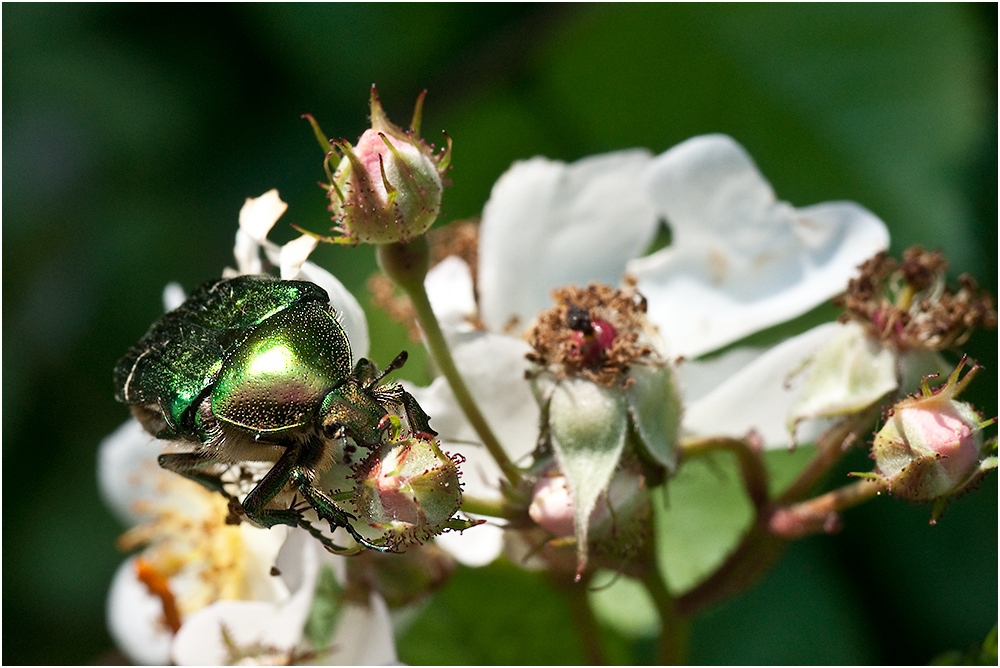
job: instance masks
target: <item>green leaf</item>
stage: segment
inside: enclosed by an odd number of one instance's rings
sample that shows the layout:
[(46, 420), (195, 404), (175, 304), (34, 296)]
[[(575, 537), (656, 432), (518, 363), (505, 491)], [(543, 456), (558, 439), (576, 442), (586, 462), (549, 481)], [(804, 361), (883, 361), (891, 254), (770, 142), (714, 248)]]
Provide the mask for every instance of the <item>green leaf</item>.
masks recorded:
[(625, 392), (631, 418), (636, 431), (644, 447), (653, 459), (671, 471), (676, 469), (676, 454), (674, 446), (681, 420), (681, 402), (674, 380), (674, 375), (668, 366), (659, 367), (640, 365), (634, 365), (631, 371), (631, 376), (635, 381)]
[[(637, 579), (608, 571), (601, 571), (594, 580), (594, 587), (588, 593), (588, 600), (598, 619), (603, 623), (628, 638), (655, 637), (659, 631), (659, 616), (654, 603), (646, 589)], [(605, 587), (597, 584), (611, 580)]]
[(460, 567), (445, 588), (439, 591), (410, 627), (398, 638), (397, 647), (400, 660), (407, 665), (579, 665), (586, 661), (568, 600), (539, 573), (526, 572), (504, 561), (498, 561), (486, 567), (475, 569)]
[[(745, 494), (735, 458), (727, 453), (715, 453), (685, 463), (668, 483), (652, 491), (656, 534), (656, 553), (658, 564), (672, 592), (678, 594), (690, 590), (713, 572), (733, 550), (753, 520), (752, 507)], [(765, 463), (771, 477), (772, 494), (777, 493), (790, 483), (814, 453), (814, 448), (800, 447), (793, 451), (772, 451), (765, 454)]]
[(331, 567), (323, 565), (318, 578), (313, 599), (303, 632), (304, 636), (311, 646), (317, 650), (327, 648), (332, 637), (343, 608), (341, 598), (344, 591)]
[(599, 498), (607, 489), (624, 447), (627, 428), (625, 400), (621, 390), (600, 386), (590, 381), (577, 378), (570, 378), (558, 382), (553, 389), (548, 410), (550, 431), (554, 451), (561, 470), (568, 480), (574, 501), (574, 522), (577, 544), (578, 572), (582, 572), (587, 560), (587, 537), (590, 516)]

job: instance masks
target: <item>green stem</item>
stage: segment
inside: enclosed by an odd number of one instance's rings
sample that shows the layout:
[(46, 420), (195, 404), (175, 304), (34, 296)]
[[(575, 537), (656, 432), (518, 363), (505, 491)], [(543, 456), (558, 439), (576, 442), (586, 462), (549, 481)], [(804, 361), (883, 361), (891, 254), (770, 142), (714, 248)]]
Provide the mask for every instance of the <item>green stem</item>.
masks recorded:
[(482, 515), (499, 518), (513, 519), (524, 513), (519, 513), (513, 510), (503, 500), (487, 499), (476, 497), (463, 493), (462, 498), (462, 511), (478, 515)]
[(390, 244), (377, 246), (376, 254), (380, 267), (409, 297), (414, 308), (417, 319), (424, 333), (425, 342), (433, 360), (447, 381), (457, 402), (484, 445), (512, 486), (517, 487), (522, 479), (521, 473), (509, 458), (484, 417), (455, 364), (438, 321), (429, 302), (424, 283), (429, 264), (429, 251), (426, 238), (421, 236), (407, 244)]
[(685, 665), (688, 649), (689, 627), (688, 619), (679, 612), (674, 599), (670, 593), (654, 561), (650, 559), (650, 563), (642, 578), (642, 583), (653, 600), (659, 614), (661, 627), (659, 651), (659, 664), (664, 665)]
[(600, 643), (600, 629), (587, 597), (589, 578), (581, 582), (566, 582), (561, 580), (557, 581), (569, 599), (571, 615), (578, 631), (580, 642), (589, 665), (608, 665), (607, 661)]

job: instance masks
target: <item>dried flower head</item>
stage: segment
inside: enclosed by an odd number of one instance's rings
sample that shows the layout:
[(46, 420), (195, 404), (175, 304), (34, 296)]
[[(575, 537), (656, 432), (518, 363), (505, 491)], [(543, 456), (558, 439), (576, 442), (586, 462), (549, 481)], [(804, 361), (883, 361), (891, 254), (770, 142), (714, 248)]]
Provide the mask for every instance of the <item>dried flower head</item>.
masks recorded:
[(560, 377), (582, 377), (607, 387), (618, 385), (628, 387), (632, 381), (628, 374), (634, 364), (652, 364), (661, 363), (651, 343), (651, 327), (645, 317), (646, 300), (632, 288), (617, 290), (608, 286), (592, 283), (585, 288), (567, 287), (555, 290), (553, 296), (556, 306), (540, 315), (537, 324), (527, 333), (527, 340), (535, 350), (527, 355), (529, 360)]
[(872, 337), (901, 351), (915, 349), (942, 350), (963, 344), (976, 328), (997, 328), (997, 317), (992, 296), (979, 288), (974, 280), (966, 274), (959, 276), (959, 287), (956, 292), (947, 287), (945, 280), (947, 264), (940, 252), (928, 252), (917, 245), (905, 251), (902, 264), (882, 252), (861, 265), (861, 275), (850, 281), (846, 293), (835, 301), (846, 309), (841, 321), (853, 320), (861, 323)]

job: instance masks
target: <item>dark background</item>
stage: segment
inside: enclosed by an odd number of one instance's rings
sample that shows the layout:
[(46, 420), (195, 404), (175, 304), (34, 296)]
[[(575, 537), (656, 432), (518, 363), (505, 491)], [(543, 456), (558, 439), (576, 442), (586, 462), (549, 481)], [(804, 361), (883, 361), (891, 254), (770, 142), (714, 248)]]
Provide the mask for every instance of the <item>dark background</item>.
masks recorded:
[[(320, 151), (301, 113), (314, 113), (327, 133), (354, 141), (365, 127), (369, 86), (376, 82), (389, 117), (405, 127), (420, 89), (428, 88), (422, 133), (433, 140), (445, 128), (456, 144), (442, 222), (478, 215), (494, 181), (515, 159), (541, 154), (566, 160), (636, 145), (662, 151), (696, 133), (726, 131), (747, 147), (782, 198), (799, 205), (838, 199), (858, 200), (887, 221), (896, 255), (913, 242), (946, 251), (956, 273), (967, 270), (997, 294), (997, 5), (318, 5), (5, 5), (3, 13), (3, 655), (4, 663), (83, 663), (101, 660), (112, 648), (102, 617), (107, 586), (120, 559), (113, 542), (121, 529), (103, 507), (95, 483), (95, 448), (128, 414), (112, 397), (110, 369), (160, 312), (162, 286), (173, 279), (190, 289), (228, 265), (242, 200), (276, 187), (291, 206), (273, 236), (279, 243), (294, 236), (287, 223), (326, 230)], [(995, 474), (975, 493), (955, 502), (936, 527), (928, 527), (929, 509), (881, 498), (847, 514), (844, 533), (799, 542), (760, 586), (695, 620), (690, 660), (705, 663), (925, 663), (940, 652), (979, 643), (997, 620), (997, 486)], [(403, 662), (576, 663), (583, 661), (565, 603), (536, 576), (499, 564), (481, 572), (461, 571), (399, 644)], [(363, 280), (376, 268), (371, 250), (323, 248), (314, 255), (369, 306)], [(987, 367), (966, 396), (987, 412), (997, 411), (997, 334), (980, 332), (966, 348)], [(406, 342), (403, 329), (370, 308), (374, 360), (389, 360)], [(625, 662), (653, 661), (652, 642), (606, 633), (613, 658)], [(455, 612), (500, 590), (505, 598), (475, 607), (483, 621)], [(861, 454), (835, 475), (870, 467)], [(427, 379), (419, 357), (407, 370), (415, 381)]]

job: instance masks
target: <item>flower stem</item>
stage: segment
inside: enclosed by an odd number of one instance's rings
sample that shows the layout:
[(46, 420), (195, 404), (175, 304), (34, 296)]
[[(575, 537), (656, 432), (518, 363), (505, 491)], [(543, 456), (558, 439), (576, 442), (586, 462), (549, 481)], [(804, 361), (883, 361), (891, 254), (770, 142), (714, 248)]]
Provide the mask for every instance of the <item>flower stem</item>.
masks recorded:
[(877, 404), (868, 409), (844, 418), (833, 425), (819, 436), (816, 443), (816, 453), (797, 478), (777, 499), (778, 504), (785, 505), (798, 501), (806, 496), (809, 492), (840, 458), (857, 437), (860, 432), (871, 424), (879, 414), (881, 409)]
[(659, 665), (685, 665), (688, 647), (689, 627), (688, 619), (679, 613), (674, 599), (670, 593), (654, 561), (645, 570), (642, 579), (642, 583), (653, 600), (659, 614), (661, 627), (659, 651)]
[(463, 493), (462, 498), (462, 504), (461, 508), (463, 512), (499, 518), (513, 519), (519, 515), (518, 512), (510, 508), (507, 504), (500, 500), (476, 497)]
[(608, 663), (600, 643), (600, 630), (587, 597), (589, 579), (582, 582), (573, 582), (557, 581), (569, 599), (571, 614), (578, 632), (580, 642), (589, 665), (607, 665)]
[(426, 238), (421, 236), (406, 244), (397, 243), (376, 246), (376, 255), (381, 268), (409, 297), (414, 308), (417, 319), (424, 333), (426, 345), (436, 365), (446, 379), (456, 400), (471, 425), (512, 486), (517, 487), (522, 479), (521, 473), (509, 458), (489, 426), (455, 364), (438, 321), (431, 306), (424, 284), (429, 264), (429, 250)]
[(839, 513), (872, 498), (879, 492), (879, 483), (872, 480), (862, 480), (855, 483), (844, 486), (812, 499), (774, 510), (768, 517), (767, 526), (770, 533), (788, 539), (795, 539), (822, 532), (832, 533), (840, 529)]

